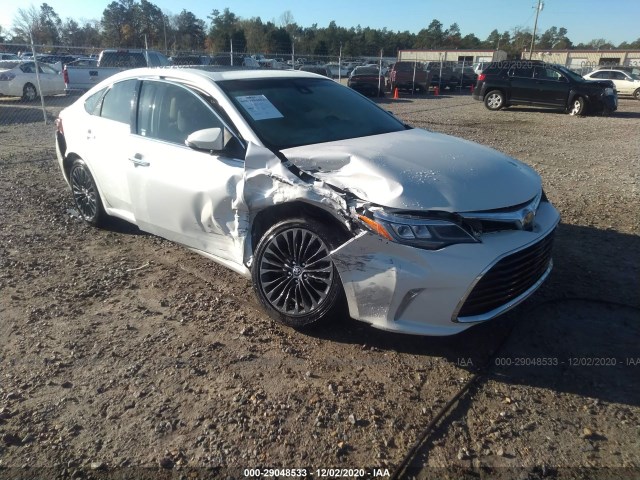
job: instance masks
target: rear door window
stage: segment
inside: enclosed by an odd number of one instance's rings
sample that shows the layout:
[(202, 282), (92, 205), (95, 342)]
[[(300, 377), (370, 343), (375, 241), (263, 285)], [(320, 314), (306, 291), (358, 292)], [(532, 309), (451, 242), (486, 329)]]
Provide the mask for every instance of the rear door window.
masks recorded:
[(509, 77), (526, 78), (532, 78), (533, 73), (533, 69), (529, 67), (523, 66), (514, 66), (509, 70), (508, 75)]
[(123, 123), (129, 123), (131, 119), (131, 115), (137, 81), (136, 78), (115, 83), (105, 95), (102, 105), (101, 116), (108, 119)]

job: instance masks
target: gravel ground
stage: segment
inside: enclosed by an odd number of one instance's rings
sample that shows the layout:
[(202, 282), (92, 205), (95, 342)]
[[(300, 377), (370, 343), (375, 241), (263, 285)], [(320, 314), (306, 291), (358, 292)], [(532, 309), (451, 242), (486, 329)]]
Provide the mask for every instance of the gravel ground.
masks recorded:
[[(43, 125), (41, 109), (0, 98), (0, 435), (0, 478), (243, 478), (246, 468), (307, 469), (307, 476), (358, 476), (362, 471), (328, 472), (317, 469), (350, 468), (392, 476), (412, 449), (415, 454), (401, 475), (408, 478), (640, 478), (639, 232), (640, 102), (624, 98), (613, 116), (576, 117), (525, 107), (492, 113), (466, 95), (379, 100), (382, 106), (412, 125), (466, 138), (496, 148), (533, 166), (542, 175), (547, 195), (563, 215), (554, 248), (555, 270), (535, 297), (501, 318), (451, 338), (425, 338), (384, 333), (344, 317), (331, 325), (305, 334), (274, 324), (259, 308), (247, 281), (183, 248), (116, 221), (106, 230), (91, 229), (74, 216), (71, 196), (55, 161), (52, 125)], [(47, 99), (49, 121), (72, 99)], [(464, 387), (466, 392), (441, 415), (444, 406)]]

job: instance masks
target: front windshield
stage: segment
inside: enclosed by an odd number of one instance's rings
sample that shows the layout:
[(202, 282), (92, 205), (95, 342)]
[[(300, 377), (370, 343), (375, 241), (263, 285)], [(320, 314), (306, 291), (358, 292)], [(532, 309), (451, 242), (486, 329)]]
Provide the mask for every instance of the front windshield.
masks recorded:
[(406, 128), (401, 122), (369, 100), (354, 91), (328, 79), (312, 78), (265, 78), (259, 79), (226, 80), (218, 83), (265, 145), (278, 150), (299, 146), (381, 134), (400, 131)]
[(555, 68), (557, 68), (557, 69), (575, 81), (584, 81), (584, 79), (578, 74), (564, 67), (560, 66)]
[(629, 73), (630, 77), (634, 80), (640, 80), (640, 75), (633, 73)]

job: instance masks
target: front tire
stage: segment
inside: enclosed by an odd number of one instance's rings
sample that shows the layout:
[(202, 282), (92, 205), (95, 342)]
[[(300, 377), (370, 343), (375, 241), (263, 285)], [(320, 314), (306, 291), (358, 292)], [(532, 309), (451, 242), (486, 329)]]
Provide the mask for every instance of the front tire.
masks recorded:
[(254, 290), (261, 303), (272, 318), (286, 325), (296, 328), (301, 328), (328, 321), (342, 310), (343, 289), (336, 269), (330, 257), (330, 251), (340, 245), (344, 240), (341, 235), (336, 234), (336, 229), (312, 218), (305, 219), (297, 218), (282, 221), (273, 226), (263, 235), (256, 248), (252, 270), (252, 277)]
[(106, 216), (96, 184), (85, 162), (81, 159), (76, 159), (73, 163), (69, 171), (69, 179), (76, 207), (83, 220), (94, 226), (98, 226), (104, 223)]
[(633, 96), (636, 100), (640, 100), (640, 87), (633, 92)]
[(578, 96), (573, 99), (570, 106), (569, 113), (570, 115), (575, 116), (579, 116), (583, 114), (585, 110), (585, 102), (583, 98)]
[(488, 92), (484, 99), (484, 103), (486, 108), (490, 110), (495, 111), (502, 109), (505, 105), (505, 100), (504, 95), (501, 91), (497, 90), (492, 91)]
[(37, 99), (38, 95), (36, 87), (32, 84), (28, 83), (24, 85), (23, 90), (23, 97), (22, 95), (23, 100), (28, 101), (33, 101)]

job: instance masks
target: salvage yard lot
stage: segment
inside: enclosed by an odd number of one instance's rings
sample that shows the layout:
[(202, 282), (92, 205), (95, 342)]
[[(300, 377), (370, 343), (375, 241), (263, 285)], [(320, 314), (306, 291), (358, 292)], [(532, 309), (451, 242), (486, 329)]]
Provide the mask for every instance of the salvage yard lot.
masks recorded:
[(569, 478), (582, 468), (590, 475), (640, 476), (640, 340), (639, 308), (640, 196), (640, 102), (621, 98), (618, 112), (610, 116), (577, 117), (531, 108), (514, 108), (492, 113), (466, 95), (378, 100), (380, 105), (411, 125), (453, 135), (490, 146), (532, 165), (542, 176), (546, 194), (563, 215), (554, 246), (555, 267), (547, 283), (530, 300), (498, 320), (450, 338), (422, 338), (384, 333), (342, 317), (326, 328), (300, 333), (273, 323), (256, 305), (249, 282), (187, 250), (116, 220), (106, 231), (89, 228), (74, 215), (72, 199), (55, 162), (52, 119), (73, 97), (47, 98), (49, 125), (43, 125), (38, 104), (25, 105), (12, 99), (0, 99), (0, 469), (0, 475), (30, 476), (47, 467), (62, 475), (121, 473), (139, 478), (137, 467), (151, 467), (167, 474), (191, 469), (194, 476), (242, 476), (244, 468), (270, 467), (315, 469), (344, 467), (397, 469), (428, 426), (471, 378), (476, 380), (422, 441), (408, 471), (420, 478), (486, 472), (506, 477)]

